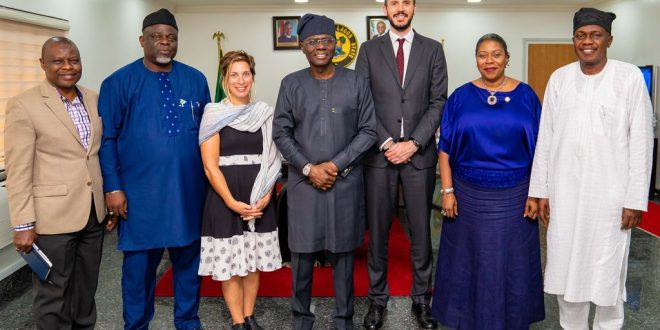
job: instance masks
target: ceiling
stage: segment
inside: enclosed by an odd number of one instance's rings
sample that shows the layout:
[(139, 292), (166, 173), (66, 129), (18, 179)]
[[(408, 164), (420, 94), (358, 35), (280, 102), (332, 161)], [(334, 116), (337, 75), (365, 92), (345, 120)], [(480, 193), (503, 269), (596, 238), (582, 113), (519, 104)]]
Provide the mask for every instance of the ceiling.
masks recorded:
[[(359, 6), (364, 7), (373, 5), (378, 6), (382, 5), (374, 0), (308, 0), (308, 3), (294, 3), (294, 0), (167, 0), (175, 6), (207, 6), (211, 5), (228, 6), (270, 6), (285, 5), (308, 6), (312, 5), (317, 6)], [(521, 5), (525, 6), (546, 5), (567, 5), (582, 6), (587, 4), (592, 5), (609, 1), (603, 0), (484, 0), (480, 3), (467, 3), (467, 0), (420, 0), (416, 5), (431, 6), (481, 6), (485, 5), (490, 6), (514, 6)]]

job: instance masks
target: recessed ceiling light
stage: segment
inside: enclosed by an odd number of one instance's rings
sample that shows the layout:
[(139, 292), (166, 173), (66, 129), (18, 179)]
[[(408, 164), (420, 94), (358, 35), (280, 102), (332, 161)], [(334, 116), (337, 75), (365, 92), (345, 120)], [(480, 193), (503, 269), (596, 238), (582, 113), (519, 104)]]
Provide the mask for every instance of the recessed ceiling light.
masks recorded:
[(467, 0), (468, 3), (477, 3), (481, 2), (481, 0)]
[(294, 2), (299, 3), (306, 3), (309, 1), (307, 0), (294, 0)]
[(381, 3), (385, 2), (383, 1), (385, 0), (376, 0), (376, 2)]

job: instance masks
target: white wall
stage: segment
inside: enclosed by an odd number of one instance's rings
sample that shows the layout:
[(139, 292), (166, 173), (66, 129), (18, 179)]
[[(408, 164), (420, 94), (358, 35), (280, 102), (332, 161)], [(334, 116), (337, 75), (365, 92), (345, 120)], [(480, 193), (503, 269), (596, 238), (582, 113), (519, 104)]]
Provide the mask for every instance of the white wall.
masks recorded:
[(606, 5), (602, 9), (613, 12), (618, 16), (613, 23), (612, 33), (614, 40), (609, 52), (607, 56), (640, 65), (660, 65), (660, 44), (657, 38), (657, 32), (660, 31), (660, 0), (630, 0), (626, 1), (614, 1)]
[[(660, 0), (630, 0), (626, 1), (613, 1), (602, 9), (613, 12), (618, 16), (613, 23), (612, 34), (614, 37), (613, 43), (608, 53), (608, 57), (632, 63), (638, 65), (651, 65), (660, 66), (660, 43), (658, 42), (657, 33), (660, 29)], [(656, 109), (660, 104), (660, 98), (656, 97)], [(660, 126), (657, 132), (660, 137)]]
[(143, 18), (149, 13), (163, 7), (172, 9), (168, 2), (160, 0), (87, 0), (1, 0), (0, 4), (7, 7), (68, 20), (70, 25), (69, 38), (76, 43), (80, 51), (83, 63), (83, 73), (81, 84), (98, 91), (101, 81), (115, 70), (142, 55), (142, 50), (138, 42)]
[[(116, 69), (141, 56), (142, 52), (137, 39), (140, 34), (142, 18), (148, 13), (162, 7), (175, 11), (180, 29), (179, 60), (198, 68), (207, 76), (212, 91), (215, 86), (215, 77), (217, 70), (217, 48), (211, 34), (219, 30), (225, 33), (224, 50), (243, 49), (254, 55), (257, 61), (255, 96), (274, 105), (281, 78), (285, 75), (308, 65), (300, 50), (273, 51), (271, 37), (273, 16), (301, 15), (307, 12), (324, 14), (349, 27), (355, 32), (360, 43), (366, 39), (366, 15), (382, 15), (380, 4), (367, 8), (358, 7), (344, 9), (294, 5), (286, 7), (213, 6), (209, 7), (181, 6), (175, 8), (166, 0), (0, 0), (0, 5), (70, 20), (69, 37), (79, 45), (83, 59), (84, 71), (81, 83), (96, 90), (104, 78)], [(455, 7), (425, 7), (420, 4), (412, 25), (419, 33), (438, 40), (444, 39), (449, 72), (449, 92), (477, 76), (473, 54), (475, 41), (486, 32), (497, 32), (507, 40), (512, 58), (506, 74), (524, 80), (524, 39), (545, 39), (570, 38), (572, 30), (572, 17), (576, 8), (561, 6), (552, 8), (547, 6), (496, 9), (470, 9)], [(610, 52), (611, 57), (637, 64), (660, 64), (660, 43), (656, 42), (653, 31), (660, 31), (660, 0), (620, 0), (607, 3), (600, 7), (618, 13), (613, 28), (615, 40)]]
[[(255, 96), (274, 105), (281, 78), (286, 74), (307, 66), (304, 56), (298, 50), (272, 51), (272, 16), (302, 15), (307, 12), (324, 14), (349, 27), (355, 32), (360, 43), (366, 39), (365, 16), (370, 15), (382, 15), (381, 7), (377, 4), (370, 8), (353, 8), (343, 9), (293, 5), (287, 8), (279, 7), (268, 8), (229, 6), (198, 7), (182, 6), (175, 8), (166, 0), (0, 0), (0, 5), (69, 20), (71, 28), (68, 36), (78, 44), (83, 58), (84, 72), (81, 83), (97, 91), (102, 80), (113, 71), (143, 55), (137, 39), (140, 34), (142, 18), (148, 13), (162, 7), (175, 11), (180, 30), (179, 60), (198, 68), (206, 75), (212, 91), (215, 86), (217, 48), (211, 34), (219, 30), (225, 33), (224, 50), (244, 49), (257, 58), (257, 83), (255, 89)], [(512, 55), (508, 75), (524, 80), (524, 38), (541, 39), (570, 38), (574, 8), (541, 6), (535, 7), (476, 10), (453, 7), (425, 7), (419, 4), (413, 27), (420, 33), (437, 40), (444, 39), (449, 72), (449, 91), (477, 76), (473, 55), (475, 42), (484, 33), (497, 32), (507, 40)], [(614, 23), (615, 42), (610, 50), (610, 57), (638, 64), (660, 64), (660, 43), (655, 42), (652, 31), (660, 31), (660, 1), (656, 0), (611, 1), (602, 8), (616, 12), (618, 16)]]
[[(290, 9), (275, 8), (205, 7), (176, 7), (176, 14), (180, 29), (180, 43), (178, 59), (199, 68), (208, 78), (210, 87), (214, 88), (217, 69), (217, 46), (211, 35), (216, 31), (222, 31), (226, 37), (222, 47), (224, 51), (242, 49), (255, 56), (257, 65), (255, 97), (271, 104), (275, 104), (280, 81), (286, 74), (308, 66), (304, 55), (298, 50), (274, 51), (272, 47), (272, 16), (302, 15), (309, 11), (326, 15), (351, 28), (361, 44), (366, 38), (366, 15), (382, 15), (381, 6), (375, 5), (371, 8), (354, 8), (343, 10), (330, 8), (310, 9), (292, 5)], [(482, 11), (466, 9), (455, 9), (425, 8), (418, 6), (413, 25), (417, 32), (437, 40), (444, 39), (449, 73), (449, 92), (464, 83), (477, 77), (478, 73), (475, 66), (474, 49), (477, 39), (485, 33), (496, 32), (508, 42), (512, 60), (506, 74), (523, 80), (524, 55), (523, 38), (551, 39), (558, 38), (570, 38), (572, 31), (572, 18), (575, 8), (565, 8), (552, 11), (519, 11), (515, 9)]]
[[(657, 34), (660, 29), (660, 0), (631, 0), (629, 1), (614, 1), (603, 8), (618, 15), (613, 25), (612, 32), (614, 38), (613, 43), (608, 53), (608, 57), (618, 59), (638, 65), (651, 65), (660, 66), (660, 45)], [(656, 169), (655, 188), (660, 190), (660, 154), (658, 152)], [(656, 119), (660, 119), (660, 97), (656, 83), (656, 94), (655, 107)], [(656, 122), (655, 137), (660, 137), (660, 126)], [(660, 82), (657, 76), (655, 82)]]

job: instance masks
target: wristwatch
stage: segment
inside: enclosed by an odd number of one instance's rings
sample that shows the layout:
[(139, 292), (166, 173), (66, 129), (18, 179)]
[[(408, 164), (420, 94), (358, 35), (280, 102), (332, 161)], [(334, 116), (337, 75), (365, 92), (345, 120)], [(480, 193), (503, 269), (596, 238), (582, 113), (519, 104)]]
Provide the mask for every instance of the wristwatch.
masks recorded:
[(309, 176), (309, 174), (311, 170), (312, 165), (311, 163), (307, 163), (302, 169), (302, 174), (305, 176)]
[(451, 187), (444, 189), (440, 189), (441, 196), (442, 195), (452, 193), (454, 192), (454, 188), (452, 187)]
[(421, 149), (421, 144), (413, 138), (411, 137), (409, 140), (418, 148), (416, 149)]

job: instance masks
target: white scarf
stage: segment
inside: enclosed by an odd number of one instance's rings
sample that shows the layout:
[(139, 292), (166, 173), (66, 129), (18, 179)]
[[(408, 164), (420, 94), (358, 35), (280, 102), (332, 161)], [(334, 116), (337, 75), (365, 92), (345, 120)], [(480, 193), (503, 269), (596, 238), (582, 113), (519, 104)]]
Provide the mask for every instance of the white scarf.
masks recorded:
[[(255, 132), (261, 129), (263, 146), (260, 168), (251, 191), (250, 204), (253, 206), (270, 191), (280, 175), (281, 163), (281, 156), (272, 137), (272, 126), (274, 109), (264, 102), (258, 101), (243, 105), (234, 106), (225, 98), (219, 103), (210, 103), (205, 106), (199, 132), (199, 145), (219, 132), (226, 125), (240, 131)], [(254, 219), (248, 222), (249, 229), (254, 232)]]

